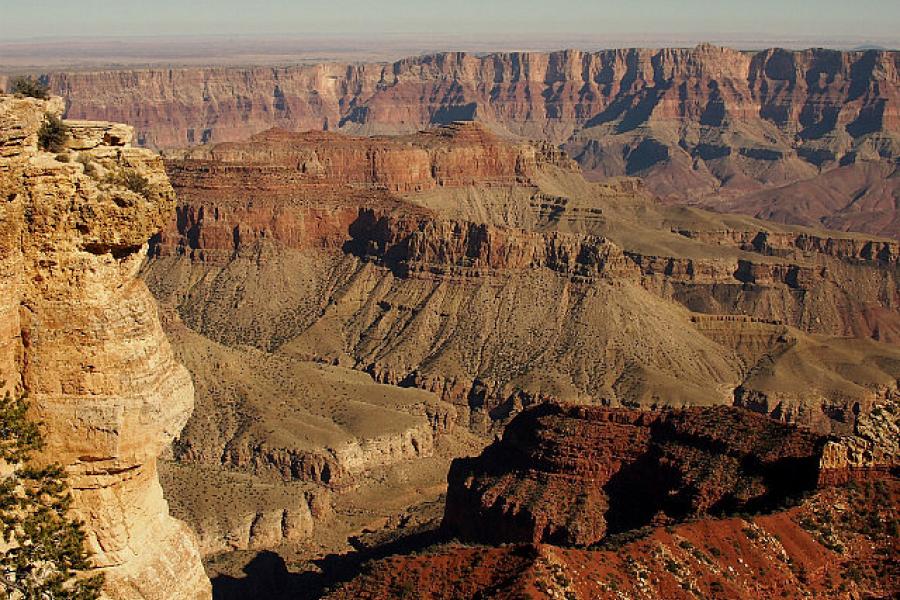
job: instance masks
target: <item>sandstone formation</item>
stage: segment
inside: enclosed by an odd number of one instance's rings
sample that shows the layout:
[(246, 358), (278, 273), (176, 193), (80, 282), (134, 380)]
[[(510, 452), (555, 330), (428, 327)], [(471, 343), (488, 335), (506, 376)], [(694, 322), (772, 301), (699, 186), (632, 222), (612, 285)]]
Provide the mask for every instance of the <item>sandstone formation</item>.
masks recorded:
[(585, 546), (598, 542), (611, 533), (707, 515), (759, 510), (776, 505), (816, 485), (819, 461), (825, 440), (747, 411), (725, 407), (656, 413), (630, 410), (545, 404), (522, 413), (507, 426), (501, 439), (490, 446), (477, 458), (455, 460), (448, 476), (448, 494), (443, 526), (454, 535), (467, 540), (489, 543), (527, 542)]
[[(61, 115), (64, 103), (0, 95), (0, 286), (3, 290), (0, 311), (0, 367), (6, 386), (28, 394), (34, 417), (43, 423), (47, 443), (40, 459), (61, 463), (69, 473), (74, 499), (73, 514), (84, 522), (95, 567), (106, 575), (105, 597), (127, 600), (210, 597), (210, 584), (202, 568), (195, 538), (183, 523), (170, 517), (157, 476), (156, 458), (178, 433), (192, 412), (193, 389), (188, 371), (176, 361), (158, 320), (156, 304), (143, 282), (137, 278), (147, 240), (168, 219), (175, 201), (160, 158), (150, 151), (130, 147), (132, 128), (111, 123), (69, 122), (68, 148), (57, 154), (39, 151), (37, 133), (47, 113)], [(121, 183), (127, 174), (142, 177), (146, 184), (139, 193)]]
[(702, 204), (791, 223), (898, 236), (896, 158), (898, 154), (898, 60), (897, 51), (769, 50), (751, 53), (705, 45), (689, 49), (640, 49), (486, 54), (444, 53), (404, 59), (391, 64), (327, 64), (278, 68), (215, 68), (57, 73), (48, 76), (53, 90), (67, 98), (69, 116), (134, 122), (140, 144), (161, 148), (244, 139), (268, 128), (335, 130), (367, 134), (412, 132), (429, 125), (476, 119), (500, 133), (562, 144), (591, 176), (637, 175), (646, 179), (649, 190), (672, 201)]

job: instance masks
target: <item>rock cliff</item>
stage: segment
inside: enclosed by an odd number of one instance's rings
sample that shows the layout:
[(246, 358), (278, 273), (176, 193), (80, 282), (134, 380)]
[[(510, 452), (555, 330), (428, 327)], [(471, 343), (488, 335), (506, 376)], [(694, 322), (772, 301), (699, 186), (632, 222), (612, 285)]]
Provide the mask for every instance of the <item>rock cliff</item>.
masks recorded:
[[(188, 371), (176, 361), (158, 320), (156, 303), (137, 276), (147, 241), (168, 218), (175, 200), (160, 158), (150, 151), (130, 147), (132, 128), (109, 123), (70, 121), (66, 147), (57, 153), (39, 151), (38, 133), (47, 113), (60, 115), (63, 101), (0, 96), (0, 284), (3, 290), (0, 311), (0, 365), (6, 385), (29, 395), (34, 417), (43, 423), (47, 443), (40, 459), (61, 463), (70, 475), (76, 517), (84, 521), (95, 567), (106, 575), (105, 596), (118, 599), (210, 598), (210, 585), (201, 565), (195, 537), (184, 524), (170, 517), (157, 474), (156, 458), (179, 432), (191, 413), (194, 392)], [(127, 177), (144, 185), (126, 187)]]
[(244, 139), (268, 128), (336, 130), (365, 134), (413, 132), (425, 126), (477, 119), (500, 133), (562, 144), (591, 176), (632, 175), (643, 176), (652, 192), (676, 202), (693, 202), (793, 223), (898, 236), (896, 159), (900, 142), (898, 52), (888, 51), (845, 52), (815, 49), (794, 52), (778, 49), (749, 53), (703, 45), (689, 49), (638, 49), (486, 54), (444, 53), (404, 59), (391, 64), (330, 64), (276, 68), (222, 68), (56, 73), (49, 76), (52, 88), (67, 99), (69, 116), (135, 122), (140, 143), (154, 148)]
[(659, 525), (703, 516), (741, 511), (757, 512), (815, 487), (824, 439), (741, 409), (722, 407), (658, 413), (545, 404), (522, 413), (507, 426), (501, 440), (488, 447), (479, 458), (455, 460), (448, 476), (448, 494), (443, 526), (461, 539), (490, 543), (526, 542), (584, 546), (599, 542), (607, 535), (653, 524)]

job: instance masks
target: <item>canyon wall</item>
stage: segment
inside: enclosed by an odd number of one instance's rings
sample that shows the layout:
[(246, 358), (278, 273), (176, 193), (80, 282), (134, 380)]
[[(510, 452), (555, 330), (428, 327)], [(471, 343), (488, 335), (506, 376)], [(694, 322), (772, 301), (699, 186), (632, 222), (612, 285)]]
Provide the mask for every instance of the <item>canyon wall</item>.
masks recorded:
[(707, 45), (691, 49), (633, 49), (586, 52), (571, 50), (548, 53), (499, 53), (484, 55), (445, 53), (409, 58), (390, 64), (329, 64), (276, 68), (196, 68), (49, 74), (51, 87), (66, 98), (70, 117), (104, 114), (136, 125), (139, 143), (157, 147), (178, 147), (199, 143), (239, 140), (276, 125), (290, 130), (364, 128), (372, 132), (412, 132), (430, 124), (477, 119), (495, 123), (512, 133), (562, 143), (583, 127), (603, 123), (606, 117), (626, 111), (635, 126), (647, 119), (683, 119), (717, 126), (726, 118), (764, 122), (811, 140), (818, 129), (851, 124), (850, 133), (898, 130), (896, 51), (843, 52), (819, 49), (795, 52), (775, 49), (752, 54)]
[[(176, 216), (153, 241), (143, 276), (161, 303), (174, 309), (185, 326), (227, 348), (250, 346), (261, 352), (366, 371), (380, 383), (425, 389), (457, 408), (459, 418), (480, 426), (547, 399), (676, 406), (731, 402), (824, 431), (846, 431), (861, 412), (897, 389), (896, 342), (900, 337), (900, 296), (897, 291), (898, 243), (866, 236), (819, 231), (659, 204), (632, 178), (589, 183), (556, 147), (503, 140), (478, 123), (462, 123), (391, 138), (269, 131), (245, 142), (213, 144), (176, 153), (165, 161), (180, 201)], [(223, 456), (221, 431), (187, 425), (186, 434), (197, 445), (192, 455), (247, 464), (261, 455), (242, 443)], [(183, 357), (200, 383), (196, 349)], [(244, 350), (234, 365), (246, 365), (250, 358)], [(259, 377), (247, 372), (237, 388)]]
[[(94, 566), (106, 576), (105, 598), (128, 600), (210, 597), (210, 585), (201, 565), (195, 537), (184, 524), (170, 517), (157, 474), (157, 457), (183, 427), (193, 407), (193, 387), (187, 370), (176, 361), (158, 319), (156, 302), (137, 276), (147, 242), (171, 214), (175, 198), (159, 157), (150, 151), (130, 147), (132, 128), (109, 123), (70, 121), (66, 147), (55, 153), (39, 151), (37, 133), (47, 114), (62, 114), (62, 101), (0, 96), (0, 282), (3, 291), (0, 309), (0, 368), (7, 387), (28, 394), (33, 417), (43, 422), (46, 444), (39, 460), (61, 463), (69, 474), (75, 516), (84, 522)], [(145, 185), (128, 188), (124, 183), (129, 175)]]
[(328, 64), (275, 68), (200, 68), (58, 73), (48, 75), (52, 90), (66, 98), (69, 117), (110, 119), (136, 124), (138, 143), (157, 149), (243, 139), (272, 127), (294, 130), (340, 130), (361, 134), (408, 133), (427, 126), (461, 120), (479, 120), (501, 134), (542, 140), (564, 146), (590, 176), (636, 175), (645, 178), (651, 191), (671, 201), (695, 203), (793, 223), (898, 236), (896, 159), (900, 146), (899, 53), (890, 51), (845, 52), (822, 49), (795, 51), (776, 49), (750, 53), (704, 45), (689, 49), (637, 49), (486, 54), (445, 53), (409, 58), (390, 64)]

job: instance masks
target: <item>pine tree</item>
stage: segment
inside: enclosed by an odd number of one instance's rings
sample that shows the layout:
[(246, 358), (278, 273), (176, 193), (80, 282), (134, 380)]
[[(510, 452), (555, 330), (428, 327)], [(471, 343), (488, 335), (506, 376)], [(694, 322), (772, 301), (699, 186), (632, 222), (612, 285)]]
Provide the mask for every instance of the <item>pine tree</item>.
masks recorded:
[(39, 79), (35, 79), (29, 76), (20, 76), (12, 79), (9, 84), (8, 89), (9, 93), (42, 99), (49, 99), (49, 89), (46, 83)]
[(38, 142), (41, 149), (51, 152), (62, 152), (65, 148), (65, 144), (68, 137), (68, 128), (60, 118), (51, 113), (46, 113), (44, 122), (38, 132)]
[(65, 471), (58, 465), (39, 467), (28, 466), (32, 453), (42, 448), (43, 442), (39, 425), (27, 419), (27, 400), (21, 396), (14, 397), (7, 392), (0, 401), (0, 466), (5, 465), (13, 471), (0, 480), (0, 593), (6, 592), (4, 597), (17, 600), (93, 600), (99, 598), (102, 576), (77, 578), (77, 573), (90, 567), (89, 555), (84, 546), (85, 535), (80, 522), (70, 519), (68, 513), (72, 500), (67, 484)]

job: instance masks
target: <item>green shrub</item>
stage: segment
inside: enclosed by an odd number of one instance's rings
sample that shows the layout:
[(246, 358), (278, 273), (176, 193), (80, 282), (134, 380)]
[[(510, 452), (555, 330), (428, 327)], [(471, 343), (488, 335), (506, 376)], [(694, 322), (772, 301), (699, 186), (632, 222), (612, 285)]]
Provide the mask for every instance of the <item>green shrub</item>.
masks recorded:
[(38, 140), (40, 148), (47, 151), (57, 153), (61, 152), (64, 148), (66, 140), (68, 136), (68, 128), (58, 116), (48, 113), (46, 113), (44, 122), (38, 132)]
[(89, 155), (81, 153), (76, 157), (76, 161), (82, 165), (84, 170), (85, 175), (90, 176), (88, 177), (96, 178), (97, 174), (97, 170), (95, 165), (92, 161)]
[(58, 465), (35, 467), (28, 465), (32, 452), (43, 448), (43, 442), (39, 427), (27, 418), (28, 405), (24, 397), (14, 397), (7, 393), (0, 400), (0, 459), (11, 465), (19, 465), (12, 474), (0, 481), (0, 538), (8, 548), (0, 554), (0, 594), (6, 598), (73, 600), (94, 600), (99, 598), (102, 576), (78, 579), (76, 573), (89, 567), (89, 555), (84, 546), (85, 536), (81, 523), (72, 520), (67, 516), (72, 500), (67, 484), (65, 471)]
[(47, 85), (39, 80), (28, 76), (20, 76), (12, 79), (9, 84), (8, 89), (8, 93), (15, 94), (41, 99), (49, 99), (49, 90)]
[(149, 199), (152, 192), (149, 181), (146, 177), (131, 169), (121, 169), (116, 172), (108, 172), (103, 179), (104, 183), (123, 187), (135, 193), (143, 196)]
[(136, 171), (127, 170), (122, 173), (121, 180), (121, 184), (128, 189), (133, 192), (148, 198), (151, 192), (149, 182), (147, 178)]

